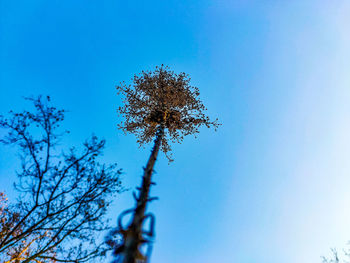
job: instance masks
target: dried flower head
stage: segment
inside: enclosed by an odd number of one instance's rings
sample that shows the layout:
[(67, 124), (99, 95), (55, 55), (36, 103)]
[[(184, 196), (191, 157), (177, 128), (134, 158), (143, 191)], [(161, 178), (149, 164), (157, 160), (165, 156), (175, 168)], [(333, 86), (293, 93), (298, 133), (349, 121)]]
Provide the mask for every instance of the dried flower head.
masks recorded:
[(122, 93), (124, 96), (123, 101), (124, 105), (118, 108), (118, 112), (124, 117), (124, 121), (117, 126), (126, 133), (132, 133), (136, 135), (138, 144), (141, 146), (150, 142), (156, 135), (160, 128), (164, 128), (164, 135), (162, 138), (161, 150), (167, 155), (171, 149), (168, 141), (182, 143), (184, 136), (198, 133), (200, 126), (204, 125), (209, 128), (213, 126), (215, 129), (219, 126), (217, 119), (214, 121), (210, 121), (209, 117), (204, 114), (205, 107), (199, 98), (199, 92), (198, 88), (189, 85), (190, 79), (188, 75), (182, 72), (177, 74), (170, 70), (169, 67), (161, 65), (153, 71), (144, 71), (134, 76), (132, 85), (126, 85), (123, 81), (117, 88), (118, 94)]

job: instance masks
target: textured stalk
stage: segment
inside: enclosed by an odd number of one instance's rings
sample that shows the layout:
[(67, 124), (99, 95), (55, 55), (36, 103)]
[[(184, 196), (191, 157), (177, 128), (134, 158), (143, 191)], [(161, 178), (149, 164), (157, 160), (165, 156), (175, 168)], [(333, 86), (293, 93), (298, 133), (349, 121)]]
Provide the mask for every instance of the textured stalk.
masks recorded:
[(152, 176), (154, 167), (160, 148), (162, 140), (164, 133), (164, 128), (161, 126), (158, 130), (154, 145), (149, 158), (143, 174), (141, 187), (139, 191), (139, 195), (137, 199), (137, 204), (133, 216), (132, 221), (128, 229), (128, 233), (129, 234), (125, 235), (123, 257), (123, 263), (137, 263), (136, 259), (141, 259), (139, 253), (139, 246), (143, 243), (142, 230), (142, 226), (145, 216), (147, 205), (149, 199), (150, 187), (152, 183)]

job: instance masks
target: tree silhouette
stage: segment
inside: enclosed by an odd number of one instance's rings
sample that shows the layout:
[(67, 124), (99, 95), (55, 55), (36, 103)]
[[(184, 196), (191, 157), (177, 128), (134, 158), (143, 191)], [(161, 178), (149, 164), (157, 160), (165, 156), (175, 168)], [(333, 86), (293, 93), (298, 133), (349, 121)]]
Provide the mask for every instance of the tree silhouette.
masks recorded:
[(323, 261), (321, 262), (326, 263), (349, 263), (350, 261), (350, 250), (349, 248), (345, 249), (343, 249), (341, 254), (340, 256), (337, 250), (337, 249), (332, 248), (334, 249), (331, 249), (331, 253), (332, 253), (331, 257), (322, 257)]
[[(131, 133), (136, 135), (138, 144), (142, 146), (154, 140), (154, 144), (143, 174), (141, 186), (137, 194), (133, 193), (136, 203), (135, 208), (124, 211), (120, 216), (118, 220), (118, 228), (111, 232), (111, 236), (119, 234), (122, 236), (122, 241), (112, 243), (113, 238), (109, 238), (109, 243), (116, 248), (114, 252), (117, 257), (117, 261), (121, 261), (124, 263), (146, 262), (147, 258), (141, 251), (141, 247), (144, 243), (149, 245), (152, 240), (154, 224), (154, 217), (151, 213), (146, 214), (146, 209), (147, 203), (155, 199), (150, 197), (150, 188), (152, 184), (152, 175), (154, 167), (159, 151), (162, 150), (171, 162), (170, 154), (171, 148), (169, 142), (176, 142), (181, 143), (184, 136), (198, 133), (201, 126), (218, 128), (218, 120), (212, 121), (203, 112), (207, 109), (199, 99), (199, 89), (189, 85), (190, 79), (188, 75), (184, 73), (176, 74), (167, 67), (162, 65), (153, 71), (143, 71), (139, 74), (134, 76), (132, 85), (127, 85), (123, 82), (117, 88), (118, 92), (124, 96), (123, 101), (124, 105), (117, 109), (125, 120), (118, 126), (126, 133)], [(127, 226), (123, 226), (122, 219), (128, 214), (132, 214), (131, 223)], [(146, 231), (142, 227), (146, 220), (149, 220), (150, 229)]]
[[(1, 262), (6, 263), (18, 263), (24, 261), (31, 256), (33, 248), (34, 243), (46, 237), (47, 233), (35, 233), (25, 238), (23, 238), (21, 242), (15, 246), (10, 247), (0, 256)], [(0, 240), (4, 238), (14, 227), (19, 222), (20, 218), (20, 214), (16, 212), (9, 208), (7, 199), (4, 193), (0, 191)], [(23, 233), (23, 227), (18, 227), (11, 236), (17, 236)], [(41, 260), (34, 257), (33, 261), (37, 263), (52, 262), (56, 261), (50, 260)], [(54, 255), (54, 253), (51, 254)]]
[[(101, 155), (106, 142), (93, 136), (83, 144), (83, 151), (77, 151), (73, 146), (68, 153), (62, 153), (59, 149), (60, 139), (63, 134), (58, 132), (58, 128), (64, 119), (64, 111), (51, 106), (49, 96), (46, 100), (39, 97), (35, 99), (29, 99), (34, 105), (35, 110), (18, 113), (10, 112), (11, 118), (0, 117), (0, 127), (6, 129), (7, 135), (0, 141), (4, 143), (17, 145), (21, 159), (21, 167), (17, 174), (20, 180), (14, 185), (20, 194), (19, 201), (14, 205), (1, 211), (0, 262), (10, 262), (12, 256), (17, 254), (20, 259), (16, 262), (85, 262), (105, 254), (108, 248), (106, 244), (94, 242), (97, 233), (106, 230), (107, 226), (104, 217), (107, 207), (110, 203), (114, 194), (122, 191), (120, 179), (119, 179), (121, 171), (116, 169), (115, 165), (107, 166), (98, 162), (96, 158)], [(10, 250), (16, 252), (8, 254)]]

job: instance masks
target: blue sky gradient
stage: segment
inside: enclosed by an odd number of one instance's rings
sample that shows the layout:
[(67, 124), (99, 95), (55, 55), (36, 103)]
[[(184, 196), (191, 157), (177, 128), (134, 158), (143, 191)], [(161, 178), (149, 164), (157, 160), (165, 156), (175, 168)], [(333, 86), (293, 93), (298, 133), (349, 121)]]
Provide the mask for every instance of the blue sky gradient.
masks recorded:
[[(203, 129), (197, 139), (187, 137), (182, 145), (173, 145), (175, 162), (169, 165), (163, 155), (158, 161), (156, 179), (158, 185), (151, 191), (161, 199), (148, 208), (157, 215), (157, 234), (151, 262), (232, 263), (300, 263), (321, 262), (320, 255), (328, 255), (330, 247), (343, 247), (350, 238), (350, 76), (348, 71), (350, 67), (350, 4), (347, 0), (272, 1), (268, 0), (214, 1), (205, 0), (133, 1), (102, 0), (50, 1), (38, 0), (26, 1), (0, 0), (0, 113), (27, 108), (28, 103), (23, 101), (22, 96), (50, 95), (55, 105), (69, 110), (64, 126), (72, 131), (65, 143), (77, 145), (92, 133), (107, 139), (107, 148), (102, 161), (115, 162), (125, 170), (124, 180), (126, 187), (134, 187), (139, 184), (141, 172), (151, 148), (139, 149), (133, 136), (125, 136), (115, 127), (119, 120), (115, 112), (121, 102), (114, 87), (118, 82), (130, 80), (134, 73), (153, 69), (156, 65), (165, 64), (177, 72), (184, 71), (192, 76), (192, 84), (199, 87), (210, 116), (219, 118), (223, 124), (217, 132)], [(7, 149), (0, 147), (0, 190), (5, 189), (10, 198), (15, 196), (10, 187), (14, 180), (15, 158)], [(131, 191), (119, 196), (111, 210), (111, 217), (116, 217), (121, 210), (132, 206)]]

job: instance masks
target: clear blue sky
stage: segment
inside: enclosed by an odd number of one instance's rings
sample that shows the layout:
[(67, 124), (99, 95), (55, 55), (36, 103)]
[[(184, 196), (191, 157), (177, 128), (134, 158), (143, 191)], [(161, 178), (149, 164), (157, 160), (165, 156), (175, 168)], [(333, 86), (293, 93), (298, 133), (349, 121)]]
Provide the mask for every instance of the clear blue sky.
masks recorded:
[[(21, 96), (44, 94), (50, 95), (57, 106), (69, 110), (65, 126), (72, 131), (68, 142), (76, 145), (93, 132), (105, 138), (108, 144), (103, 160), (107, 162), (117, 162), (125, 171), (124, 179), (126, 187), (135, 187), (139, 182), (141, 173), (149, 152), (149, 147), (139, 150), (134, 137), (124, 135), (116, 129), (117, 120), (116, 109), (120, 103), (114, 87), (119, 81), (130, 79), (133, 74), (145, 69), (153, 69), (155, 65), (166, 64), (176, 71), (184, 71), (191, 75), (193, 84), (200, 88), (202, 98), (212, 117), (219, 117), (223, 125), (217, 133), (203, 129), (198, 138), (186, 138), (183, 144), (174, 146), (175, 162), (169, 165), (163, 156), (157, 164), (156, 186), (152, 194), (160, 196), (160, 201), (152, 203), (149, 209), (157, 215), (157, 236), (152, 259), (153, 263), (177, 263), (181, 262), (202, 263), (300, 263), (321, 262), (320, 256), (328, 254), (330, 247), (343, 247), (350, 238), (350, 29), (350, 2), (346, 0), (329, 1), (317, 0), (251, 0), (223, 1), (195, 0), (144, 1), (92, 0), (60, 1), (33, 0), (29, 1), (0, 0), (0, 113), (26, 108)], [(11, 197), (10, 185), (14, 178), (14, 158), (5, 148), (0, 148), (0, 189), (6, 189)], [(114, 217), (123, 209), (131, 207), (131, 191), (120, 196), (111, 212)]]

